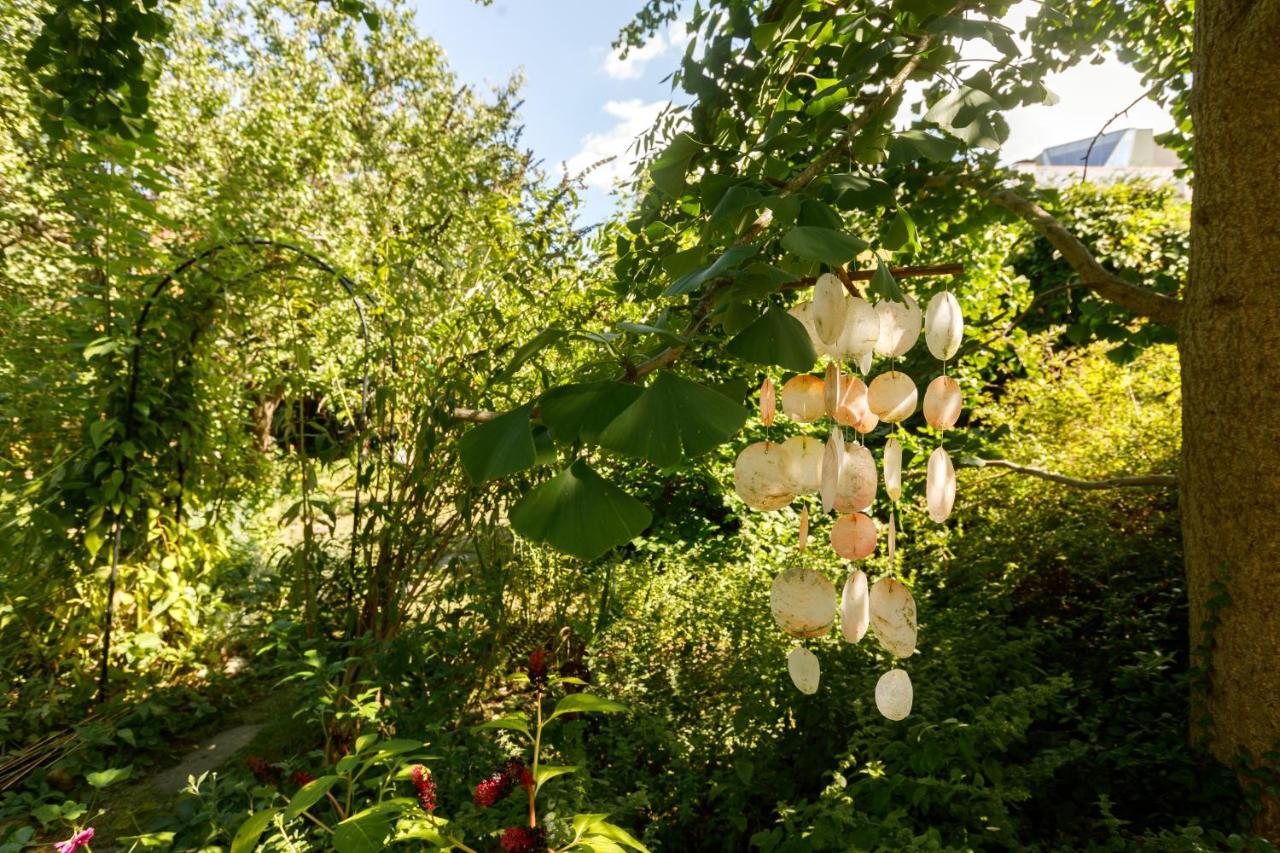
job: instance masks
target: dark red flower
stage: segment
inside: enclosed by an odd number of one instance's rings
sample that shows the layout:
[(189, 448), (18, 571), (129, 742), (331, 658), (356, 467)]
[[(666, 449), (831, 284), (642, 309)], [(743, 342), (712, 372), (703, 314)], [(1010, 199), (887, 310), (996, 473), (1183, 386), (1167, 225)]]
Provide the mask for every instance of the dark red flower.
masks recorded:
[(507, 853), (545, 853), (548, 849), (544, 830), (540, 828), (522, 827), (512, 827), (503, 831), (500, 841), (503, 850)]
[(483, 808), (488, 808), (505, 798), (510, 792), (512, 785), (504, 773), (498, 773), (483, 780), (477, 784), (473, 796), (473, 803)]
[(282, 772), (280, 767), (270, 764), (260, 757), (256, 756), (246, 757), (246, 764), (260, 784), (276, 784), (280, 779)]
[(420, 807), (429, 814), (433, 814), (437, 804), (436, 799), (436, 786), (430, 773), (423, 767), (419, 765), (413, 767), (411, 771), (411, 778)]
[(548, 681), (548, 663), (546, 650), (542, 648), (537, 648), (530, 654), (527, 665), (527, 673), (532, 684), (536, 690), (541, 691), (546, 688)]
[(519, 785), (527, 791), (532, 790), (534, 783), (532, 773), (522, 760), (515, 758), (511, 758), (504, 767), (503, 772), (511, 786)]
[(315, 780), (316, 777), (302, 770), (297, 770), (292, 773), (290, 777), (291, 782), (299, 787), (304, 786)]

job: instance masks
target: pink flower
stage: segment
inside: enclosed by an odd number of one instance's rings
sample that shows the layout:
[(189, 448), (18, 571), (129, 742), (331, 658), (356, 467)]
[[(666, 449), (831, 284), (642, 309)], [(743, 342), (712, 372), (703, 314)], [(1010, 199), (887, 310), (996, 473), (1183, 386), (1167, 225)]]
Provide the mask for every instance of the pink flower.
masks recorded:
[(436, 805), (436, 788), (433, 778), (423, 766), (417, 765), (412, 768), (411, 777), (418, 801), (422, 809), (430, 814), (434, 812)]
[(57, 853), (75, 853), (82, 848), (87, 848), (96, 831), (91, 826), (76, 834), (66, 841), (55, 844), (54, 846)]

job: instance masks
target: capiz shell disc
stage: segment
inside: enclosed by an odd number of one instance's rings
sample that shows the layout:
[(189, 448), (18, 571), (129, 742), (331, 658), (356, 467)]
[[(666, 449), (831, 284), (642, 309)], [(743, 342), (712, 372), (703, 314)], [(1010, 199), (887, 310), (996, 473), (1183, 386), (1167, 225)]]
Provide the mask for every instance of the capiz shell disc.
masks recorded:
[(855, 444), (848, 444), (840, 467), (839, 484), (833, 506), (836, 511), (843, 513), (859, 512), (868, 509), (873, 503), (878, 485), (878, 474), (873, 456), (866, 446)]
[(872, 586), (870, 593), (870, 617), (872, 628), (884, 648), (896, 657), (909, 657), (915, 652), (917, 638), (917, 618), (914, 600), (908, 588), (895, 578), (883, 577)]
[(929, 425), (935, 429), (944, 430), (954, 427), (962, 411), (962, 396), (959, 383), (950, 377), (944, 375), (936, 378), (927, 387), (923, 403), (923, 414)]
[(797, 494), (817, 494), (820, 487), (824, 444), (821, 439), (810, 436), (790, 436), (782, 445), (783, 450), (782, 471), (791, 491)]
[(879, 375), (872, 380), (868, 389), (868, 403), (870, 410), (882, 420), (891, 423), (898, 423), (910, 417), (916, 409), (918, 394), (914, 381), (907, 374), (897, 371), (889, 371)]
[(773, 617), (780, 628), (790, 635), (801, 638), (815, 637), (827, 633), (834, 623), (837, 605), (835, 586), (823, 575), (810, 569), (793, 568), (782, 572), (776, 576), (771, 587), (770, 604)]
[(964, 323), (959, 303), (952, 293), (948, 291), (938, 294), (931, 299), (926, 310), (924, 321), (926, 344), (930, 352), (938, 359), (945, 361), (955, 356), (959, 349), (963, 337)]
[(898, 721), (904, 719), (910, 714), (913, 701), (913, 688), (908, 674), (903, 669), (894, 669), (887, 672), (878, 680), (875, 690), (875, 697), (878, 710), (889, 720)]
[(901, 496), (902, 486), (902, 446), (896, 438), (890, 437), (886, 442), (883, 454), (883, 469), (885, 488), (887, 494), (891, 501), (897, 502)]
[(867, 576), (860, 570), (856, 570), (849, 575), (843, 588), (840, 611), (842, 636), (848, 643), (858, 643), (865, 635), (869, 625), (869, 594)]
[(820, 494), (823, 505), (824, 512), (830, 512), (835, 506), (839, 493), (842, 466), (844, 461), (845, 451), (844, 442), (838, 427), (833, 427), (824, 450), (821, 475)]
[(776, 510), (792, 502), (795, 495), (785, 469), (785, 451), (783, 445), (766, 442), (757, 442), (746, 447), (738, 456), (735, 464), (734, 481), (736, 492), (750, 508), (763, 511)]
[(820, 275), (815, 285), (812, 313), (815, 330), (819, 338), (828, 346), (836, 343), (844, 329), (847, 297), (845, 287), (838, 277), (830, 273)]
[(879, 331), (875, 350), (877, 354), (888, 356), (901, 356), (906, 354), (917, 341), (921, 330), (922, 319), (919, 307), (915, 300), (909, 296), (904, 296), (904, 302), (887, 300), (876, 303), (875, 308), (879, 321)]
[(926, 494), (930, 518), (939, 524), (948, 518), (953, 508), (956, 492), (956, 477), (954, 468), (949, 455), (944, 448), (939, 447), (931, 454), (927, 467)]
[(824, 387), (823, 379), (809, 374), (801, 374), (793, 377), (784, 384), (780, 394), (782, 409), (791, 419), (802, 422), (810, 422), (821, 418), (825, 412)]
[(800, 692), (811, 696), (817, 692), (820, 680), (821, 671), (818, 659), (811, 651), (802, 647), (796, 647), (789, 652), (787, 660), (788, 671), (793, 683)]
[(860, 560), (869, 556), (874, 552), (877, 542), (877, 529), (873, 519), (860, 511), (839, 517), (833, 524), (830, 533), (831, 545), (836, 554), (845, 560)]

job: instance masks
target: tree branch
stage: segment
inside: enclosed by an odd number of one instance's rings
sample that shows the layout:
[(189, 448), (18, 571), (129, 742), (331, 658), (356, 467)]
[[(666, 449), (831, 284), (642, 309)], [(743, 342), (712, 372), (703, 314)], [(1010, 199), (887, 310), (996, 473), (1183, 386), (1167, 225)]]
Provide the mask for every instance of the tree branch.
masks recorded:
[(1134, 285), (1104, 268), (1085, 245), (1056, 219), (1036, 203), (1019, 195), (1011, 189), (1005, 188), (989, 192), (989, 196), (994, 203), (1014, 213), (1029, 223), (1056, 248), (1080, 277), (1083, 284), (1103, 299), (1120, 306), (1134, 314), (1176, 329), (1182, 301), (1146, 288)]
[(1139, 487), (1176, 487), (1178, 482), (1177, 477), (1173, 475), (1149, 475), (1116, 477), (1093, 480), (1080, 479), (1049, 471), (1039, 467), (1022, 465), (1001, 459), (986, 459), (971, 457), (961, 461), (962, 467), (994, 467), (1032, 476), (1082, 490), (1102, 490), (1116, 488)]

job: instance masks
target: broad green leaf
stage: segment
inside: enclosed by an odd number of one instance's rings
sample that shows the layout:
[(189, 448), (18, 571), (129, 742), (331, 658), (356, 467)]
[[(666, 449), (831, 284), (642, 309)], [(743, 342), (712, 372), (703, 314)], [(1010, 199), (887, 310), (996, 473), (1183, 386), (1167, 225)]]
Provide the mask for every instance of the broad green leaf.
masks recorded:
[(706, 282), (731, 272), (757, 253), (759, 247), (755, 245), (732, 247), (710, 264), (689, 272), (677, 279), (664, 291), (663, 296), (673, 296), (686, 294), (697, 290)]
[(379, 735), (375, 733), (370, 733), (357, 736), (354, 746), (355, 752), (359, 753), (376, 743), (379, 739)]
[(540, 417), (556, 441), (567, 444), (583, 441), (595, 442), (600, 432), (622, 411), (641, 395), (642, 389), (636, 385), (611, 380), (597, 382), (565, 385), (546, 392), (539, 400)]
[(888, 265), (880, 261), (868, 287), (869, 292), (875, 295), (880, 300), (887, 300), (901, 302), (905, 299), (904, 295), (889, 269)]
[(531, 737), (531, 731), (527, 719), (522, 715), (510, 715), (489, 720), (476, 726), (475, 729), (501, 729), (517, 731)]
[(603, 836), (641, 853), (648, 853), (647, 848), (623, 828), (607, 822), (602, 821), (594, 825), (592, 830), (595, 835)]
[(375, 853), (384, 849), (386, 838), (392, 832), (388, 809), (376, 806), (365, 810), (335, 825), (331, 839), (334, 848), (340, 853)]
[(946, 162), (951, 161), (957, 154), (957, 147), (954, 142), (918, 129), (912, 129), (897, 134), (897, 140), (913, 150), (919, 155), (927, 159)]
[[(449, 843), (442, 830), (449, 824), (446, 819), (438, 817), (399, 821), (392, 843), (409, 840), (419, 840), (429, 842), (440, 847), (447, 847)], [(462, 840), (461, 833), (455, 833), (455, 838)]]
[(320, 800), (342, 777), (330, 775), (318, 778), (308, 783), (298, 790), (291, 799), (284, 811), (285, 819), (291, 819), (297, 816)]
[(241, 824), (232, 841), (229, 853), (250, 853), (256, 848), (258, 840), (264, 830), (281, 809), (271, 808), (262, 811), (256, 812)]
[(656, 186), (669, 196), (677, 198), (683, 194), (691, 158), (700, 151), (702, 146), (689, 133), (681, 133), (676, 137), (665, 151), (654, 160), (650, 168), (650, 174)]
[(100, 790), (128, 778), (132, 772), (132, 765), (119, 768), (113, 768), (86, 774), (86, 781), (94, 788)]
[(924, 116), (925, 120), (934, 122), (971, 146), (993, 150), (998, 149), (1008, 135), (1008, 127), (1003, 117), (996, 111), (1003, 107), (992, 95), (982, 89), (967, 85), (963, 85), (935, 103)]
[(782, 239), (781, 244), (786, 251), (804, 260), (817, 261), (833, 266), (845, 264), (867, 248), (867, 244), (862, 240), (830, 228), (815, 226), (796, 226)]
[(511, 509), (509, 517), (513, 529), (527, 539), (544, 542), (560, 550), (586, 560), (599, 557), (611, 548), (628, 542), (644, 531), (652, 521), (652, 514), (643, 504), (599, 475), (580, 458), (550, 480), (539, 485)]
[(539, 790), (545, 782), (559, 776), (573, 773), (578, 771), (582, 768), (575, 766), (562, 766), (540, 765), (534, 774), (535, 789)]
[(374, 752), (374, 758), (384, 758), (402, 755), (416, 751), (425, 750), (428, 746), (424, 741), (406, 738), (398, 738), (385, 741), (377, 744), (377, 748)]
[(604, 836), (592, 835), (582, 839), (580, 843), (590, 850), (594, 853), (626, 853), (626, 849), (614, 841)]
[(735, 233), (741, 224), (737, 220), (747, 214), (754, 216), (756, 210), (763, 200), (762, 194), (752, 187), (739, 185), (729, 188), (721, 197), (712, 212), (708, 222), (709, 227), (716, 228), (726, 224), (733, 226), (731, 230)]
[(511, 360), (505, 367), (491, 378), (489, 384), (495, 385), (504, 383), (517, 373), (522, 366), (531, 358), (547, 347), (561, 340), (567, 333), (561, 329), (552, 327), (543, 330), (531, 340), (527, 342), (516, 351)]
[(562, 715), (572, 713), (610, 713), (625, 712), (629, 710), (627, 706), (621, 703), (586, 693), (575, 693), (566, 695), (557, 704), (552, 714), (547, 718), (548, 722)]
[(817, 85), (815, 92), (805, 109), (805, 113), (811, 117), (820, 115), (840, 105), (850, 97), (851, 92), (848, 82), (842, 78), (826, 79), (820, 78), (815, 81)]
[(936, 19), (928, 24), (925, 29), (930, 32), (945, 34), (962, 39), (983, 39), (1008, 57), (1018, 57), (1021, 53), (1012, 35), (1013, 30), (998, 21), (947, 15)]
[(735, 434), (747, 420), (747, 409), (720, 393), (662, 370), (641, 395), (606, 427), (599, 437), (601, 446), (625, 455), (641, 457), (661, 466), (670, 466), (710, 451)]
[(818, 356), (802, 323), (780, 308), (772, 305), (760, 318), (744, 329), (727, 344), (726, 349), (733, 356), (756, 364), (777, 365), (799, 372), (811, 370)]
[(584, 834), (595, 825), (607, 819), (608, 814), (604, 813), (596, 814), (581, 814), (575, 815), (572, 819), (572, 827), (575, 835), (579, 836)]
[(896, 250), (908, 244), (918, 251), (920, 247), (915, 223), (906, 210), (899, 207), (886, 232), (882, 242), (887, 249)]
[(472, 482), (478, 484), (523, 470), (533, 466), (536, 456), (530, 421), (532, 405), (526, 404), (485, 423), (478, 424), (461, 437), (458, 447), (463, 467)]

